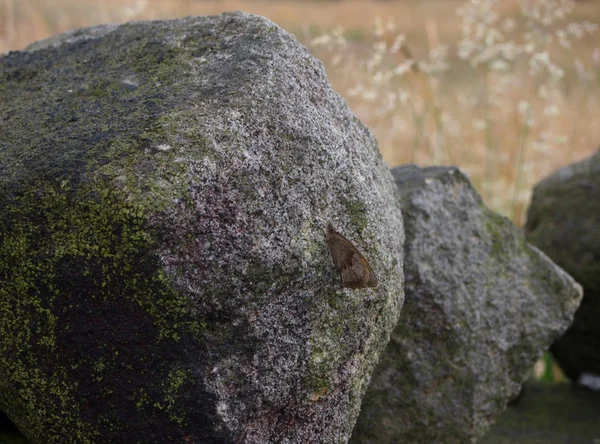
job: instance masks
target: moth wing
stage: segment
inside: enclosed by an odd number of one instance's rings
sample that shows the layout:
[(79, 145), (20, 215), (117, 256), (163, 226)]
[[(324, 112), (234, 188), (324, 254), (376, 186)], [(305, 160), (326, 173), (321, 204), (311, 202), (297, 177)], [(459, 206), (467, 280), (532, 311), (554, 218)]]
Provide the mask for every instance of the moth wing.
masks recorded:
[(348, 264), (352, 263), (353, 254), (358, 251), (354, 245), (339, 233), (335, 232), (329, 232), (327, 236), (327, 242), (334, 264), (339, 272)]
[(378, 281), (372, 268), (364, 256), (357, 250), (353, 253), (352, 262), (352, 273), (342, 273), (342, 275), (346, 277), (344, 284), (349, 287), (354, 289), (370, 287), (378, 287)]
[(370, 287), (374, 288), (378, 287), (378, 280), (373, 270), (370, 266), (371, 265), (367, 264), (368, 268), (369, 276), (366, 284), (365, 285), (366, 287)]
[(378, 283), (377, 279), (373, 270), (366, 259), (355, 246), (351, 242), (329, 225), (327, 230), (326, 239), (333, 261), (340, 275), (342, 286), (354, 289), (369, 287), (377, 287)]

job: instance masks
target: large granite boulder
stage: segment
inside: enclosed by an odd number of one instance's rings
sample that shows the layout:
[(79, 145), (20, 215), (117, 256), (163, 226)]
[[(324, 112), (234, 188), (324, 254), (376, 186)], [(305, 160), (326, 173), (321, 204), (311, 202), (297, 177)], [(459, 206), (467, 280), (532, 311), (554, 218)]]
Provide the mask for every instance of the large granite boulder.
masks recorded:
[(572, 275), (584, 288), (584, 297), (573, 323), (564, 336), (552, 345), (551, 352), (568, 377), (576, 381), (582, 376), (600, 374), (600, 151), (586, 160), (562, 168), (535, 186), (525, 228), (527, 240), (541, 249), (559, 265)]
[[(372, 370), (398, 318), (403, 299), (402, 221), (392, 178), (380, 155), (374, 138), (330, 87), (322, 66), (291, 35), (265, 19), (239, 12), (219, 16), (97, 27), (73, 32), (0, 57), (0, 407), (32, 442), (157, 443), (190, 443), (345, 442), (351, 434)], [(329, 222), (360, 251), (376, 273), (378, 288), (343, 289), (324, 239)]]
[(406, 234), (405, 253), (405, 304), (398, 324), (372, 378), (352, 440), (356, 443), (458, 443), (473, 442), (481, 436), (519, 390), (533, 365), (550, 343), (564, 332), (570, 323), (581, 298), (581, 290), (574, 280), (538, 250), (526, 243), (520, 230), (507, 219), (487, 209), (465, 175), (455, 168), (403, 166), (393, 170), (404, 217)]

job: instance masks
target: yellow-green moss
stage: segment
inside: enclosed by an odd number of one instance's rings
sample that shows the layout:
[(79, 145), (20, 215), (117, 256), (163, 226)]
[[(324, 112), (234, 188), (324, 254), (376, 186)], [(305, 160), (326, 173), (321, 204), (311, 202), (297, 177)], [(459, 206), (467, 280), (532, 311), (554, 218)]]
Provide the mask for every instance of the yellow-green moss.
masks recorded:
[(503, 239), (505, 236), (503, 228), (508, 222), (508, 220), (502, 216), (492, 211), (487, 210), (482, 203), (482, 208), (485, 216), (484, 220), (486, 228), (490, 237), (491, 245), (491, 251), (490, 251), (492, 258), (497, 259), (504, 255), (504, 243)]
[[(65, 362), (57, 352), (56, 330), (67, 331), (70, 325), (57, 325), (63, 313), (70, 308), (72, 293), (109, 304), (119, 304), (119, 300), (134, 302), (149, 316), (158, 332), (155, 341), (178, 342), (182, 336), (197, 337), (203, 329), (203, 324), (189, 315), (187, 298), (172, 288), (168, 279), (160, 268), (158, 258), (153, 251), (154, 235), (148, 226), (145, 210), (134, 202), (127, 202), (121, 193), (100, 180), (71, 186), (70, 181), (62, 180), (57, 183), (45, 182), (29, 187), (13, 188), (0, 194), (0, 380), (11, 381), (7, 391), (18, 398), (14, 403), (4, 400), (0, 406), (10, 417), (18, 404), (28, 413), (26, 422), (21, 415), (20, 427), (31, 438), (52, 441), (49, 430), (55, 430), (57, 436), (67, 431), (80, 437), (81, 442), (92, 442), (99, 432), (80, 417), (80, 399), (69, 375), (83, 364), (93, 368), (94, 382), (102, 382), (119, 364), (118, 350), (93, 362)], [(186, 369), (166, 370), (162, 372), (168, 375), (162, 386), (163, 398), (154, 408), (170, 410), (175, 403), (185, 379), (191, 374)], [(72, 277), (82, 276), (86, 278), (84, 287), (65, 288), (65, 273), (72, 273)], [(186, 417), (180, 407), (176, 412), (169, 413), (173, 421), (183, 423)]]
[(363, 202), (357, 199), (352, 198), (348, 198), (343, 201), (347, 214), (351, 221), (353, 226), (357, 228), (360, 233), (368, 227), (367, 211), (365, 206)]
[[(320, 316), (312, 322), (312, 333), (310, 337), (310, 353), (306, 372), (307, 386), (311, 388), (314, 393), (319, 393), (331, 386), (333, 376), (339, 373), (339, 367), (345, 364), (352, 356), (357, 354), (356, 345), (349, 344), (346, 338), (354, 338), (358, 336), (358, 332), (361, 327), (360, 319), (366, 312), (362, 299), (349, 297), (344, 294), (335, 293), (326, 301), (315, 298), (316, 307), (312, 310)], [(319, 307), (317, 306), (326, 303), (328, 307)]]

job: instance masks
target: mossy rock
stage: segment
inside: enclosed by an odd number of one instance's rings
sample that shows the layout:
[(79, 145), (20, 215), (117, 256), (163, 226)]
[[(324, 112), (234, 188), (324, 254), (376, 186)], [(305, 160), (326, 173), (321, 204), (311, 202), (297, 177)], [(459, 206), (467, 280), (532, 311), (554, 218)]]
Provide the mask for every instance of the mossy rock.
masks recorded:
[[(67, 33), (0, 57), (0, 409), (35, 443), (263, 442), (342, 442), (350, 436), (373, 367), (399, 315), (403, 300), (402, 237), (387, 238), (387, 231), (402, 232), (402, 218), (394, 197), (394, 183), (378, 151), (376, 141), (329, 85), (322, 67), (292, 36), (264, 18), (241, 13), (97, 27)], [(378, 289), (342, 290), (323, 238), (328, 221), (354, 241), (378, 273)]]

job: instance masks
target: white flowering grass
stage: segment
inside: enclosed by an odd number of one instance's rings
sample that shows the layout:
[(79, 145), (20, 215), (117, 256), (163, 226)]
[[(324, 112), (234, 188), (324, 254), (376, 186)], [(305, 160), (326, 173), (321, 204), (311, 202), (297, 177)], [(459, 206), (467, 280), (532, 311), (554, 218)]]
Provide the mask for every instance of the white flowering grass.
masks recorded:
[[(345, 29), (338, 25), (332, 32), (313, 39), (312, 48), (325, 62), (331, 79), (363, 121), (375, 132), (388, 163), (456, 164), (468, 173), (490, 207), (522, 224), (533, 184), (555, 167), (576, 160), (568, 155), (576, 144), (588, 143), (587, 152), (593, 151), (600, 141), (596, 123), (600, 115), (598, 76), (600, 49), (595, 48), (587, 53), (578, 49), (579, 42), (593, 35), (597, 38), (598, 25), (587, 21), (575, 20), (572, 16), (575, 5), (572, 0), (520, 0), (518, 8), (506, 9), (499, 0), (470, 0), (463, 3), (449, 20), (461, 21), (461, 37), (458, 41), (442, 42), (430, 36), (428, 51), (416, 56), (410, 41), (391, 17), (376, 19), (368, 51), (357, 51), (356, 45), (345, 40)], [(436, 22), (427, 22), (430, 35)], [(344, 79), (338, 85), (334, 79)]]

